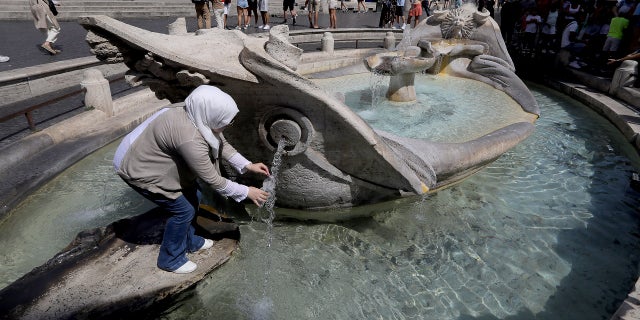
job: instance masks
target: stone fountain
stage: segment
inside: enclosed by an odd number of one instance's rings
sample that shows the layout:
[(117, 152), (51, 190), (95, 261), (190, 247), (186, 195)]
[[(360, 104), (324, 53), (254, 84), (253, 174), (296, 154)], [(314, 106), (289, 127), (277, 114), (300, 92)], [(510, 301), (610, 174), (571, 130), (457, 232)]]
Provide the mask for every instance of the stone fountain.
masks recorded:
[[(293, 216), (303, 219), (345, 219), (362, 213), (355, 210), (337, 210), (325, 211), (308, 209), (347, 208), (431, 192), (454, 184), (483, 168), (530, 135), (539, 113), (536, 101), (522, 81), (517, 77), (496, 23), (485, 13), (471, 12), (467, 9), (437, 12), (414, 29), (412, 39), (403, 39), (403, 51), (373, 52), (366, 59), (366, 67), (391, 75), (389, 98), (398, 101), (416, 100), (414, 81), (417, 72), (439, 73), (480, 81), (504, 92), (519, 104), (527, 115), (526, 121), (516, 121), (472, 140), (459, 143), (445, 143), (397, 136), (388, 132), (376, 131), (335, 95), (322, 88), (297, 70), (304, 52), (290, 43), (288, 27), (283, 25), (272, 28), (268, 39), (248, 36), (241, 32), (216, 29), (202, 30), (192, 34), (161, 34), (139, 29), (105, 16), (82, 17), (81, 23), (88, 31), (87, 40), (100, 60), (113, 63), (123, 61), (130, 68), (129, 81), (148, 85), (157, 95), (179, 105), (196, 86), (205, 84), (218, 86), (234, 98), (240, 109), (235, 125), (224, 132), (227, 139), (250, 160), (265, 161), (271, 159), (280, 139), (285, 139), (286, 145), (277, 183), (277, 207), (295, 209)], [(156, 281), (163, 273), (148, 265), (140, 271), (146, 274), (147, 284), (157, 283), (140, 293), (131, 287), (127, 296), (109, 291), (109, 300), (100, 299), (105, 293), (90, 286), (79, 285), (87, 278), (104, 283), (95, 270), (110, 270), (101, 274), (116, 274), (138, 260), (148, 261), (154, 252), (147, 244), (155, 234), (142, 239), (127, 238), (129, 232), (118, 228), (124, 224), (134, 229), (150, 220), (143, 219), (138, 224), (119, 222), (107, 228), (81, 234), (72, 245), (41, 268), (36, 269), (2, 291), (0, 298), (5, 314), (43, 316), (51, 305), (56, 305), (59, 319), (83, 311), (89, 315), (114, 313), (112, 306), (144, 308), (170, 294), (183, 290), (201, 279), (234, 250), (237, 243), (232, 239), (218, 249), (226, 252), (222, 259), (213, 261), (191, 278), (170, 279), (166, 285)], [(43, 279), (50, 279), (29, 296), (14, 294), (26, 285), (38, 284)], [(262, 181), (248, 179), (241, 182), (259, 186)], [(84, 294), (82, 301), (75, 301), (73, 294)], [(129, 285), (124, 281), (115, 289)], [(435, 60), (442, 60), (435, 69)]]
[[(532, 115), (529, 121), (514, 123), (490, 134), (464, 143), (446, 144), (396, 137), (388, 133), (375, 131), (337, 97), (325, 91), (304, 75), (296, 72), (303, 52), (289, 42), (288, 26), (273, 27), (268, 39), (249, 36), (242, 33), (213, 29), (186, 35), (168, 35), (142, 30), (107, 17), (97, 16), (82, 18), (81, 23), (89, 31), (87, 39), (99, 59), (109, 62), (123, 61), (129, 66), (132, 81), (145, 83), (160, 97), (179, 104), (197, 85), (206, 84), (219, 86), (236, 100), (241, 109), (237, 121), (239, 125), (224, 132), (228, 140), (249, 158), (264, 161), (271, 158), (277, 142), (271, 135), (272, 127), (286, 126), (288, 144), (279, 178), (277, 206), (304, 209), (349, 207), (389, 200), (410, 194), (421, 194), (453, 184), (482, 168), (532, 133), (538, 113), (537, 104), (528, 89), (514, 73), (513, 63), (499, 34), (497, 25), (487, 14), (460, 10), (440, 11), (413, 29), (412, 42), (399, 45), (410, 50), (373, 55), (367, 59), (370, 67), (396, 73), (390, 84), (390, 98), (402, 101), (416, 99), (410, 87), (416, 71), (432, 68), (435, 58), (443, 57), (438, 72), (484, 82), (508, 94)], [(238, 57), (231, 59), (212, 59), (219, 56)], [(462, 38), (452, 40), (454, 33)], [(260, 185), (260, 181), (244, 181)]]

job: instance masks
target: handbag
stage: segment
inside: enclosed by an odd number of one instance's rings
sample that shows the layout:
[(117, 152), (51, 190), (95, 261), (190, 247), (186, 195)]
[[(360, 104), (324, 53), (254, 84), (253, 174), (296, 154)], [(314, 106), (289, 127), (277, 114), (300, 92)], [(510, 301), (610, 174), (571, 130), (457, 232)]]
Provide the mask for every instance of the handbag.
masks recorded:
[(56, 7), (52, 0), (47, 0), (50, 11), (52, 12), (54, 16), (57, 16), (58, 14), (57, 8)]

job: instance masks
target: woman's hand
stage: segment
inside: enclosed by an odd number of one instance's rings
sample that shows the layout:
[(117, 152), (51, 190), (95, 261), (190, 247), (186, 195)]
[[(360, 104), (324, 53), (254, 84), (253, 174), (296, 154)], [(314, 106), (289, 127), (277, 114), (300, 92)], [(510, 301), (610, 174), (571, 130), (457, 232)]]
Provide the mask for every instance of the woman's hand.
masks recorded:
[(267, 166), (262, 163), (253, 163), (249, 164), (245, 167), (248, 171), (260, 174), (267, 176), (270, 176), (269, 170)]
[(254, 187), (249, 186), (248, 195), (247, 197), (253, 201), (257, 206), (261, 207), (267, 200), (269, 196), (270, 196), (268, 192), (262, 190)]

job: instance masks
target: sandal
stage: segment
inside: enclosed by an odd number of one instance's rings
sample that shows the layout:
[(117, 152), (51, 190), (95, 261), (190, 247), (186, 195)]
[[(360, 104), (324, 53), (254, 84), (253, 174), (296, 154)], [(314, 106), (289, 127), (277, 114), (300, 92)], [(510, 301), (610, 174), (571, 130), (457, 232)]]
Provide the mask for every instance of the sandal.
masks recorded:
[(47, 46), (43, 44), (42, 46), (41, 44), (41, 47), (52, 55), (56, 55), (58, 52), (49, 46)]

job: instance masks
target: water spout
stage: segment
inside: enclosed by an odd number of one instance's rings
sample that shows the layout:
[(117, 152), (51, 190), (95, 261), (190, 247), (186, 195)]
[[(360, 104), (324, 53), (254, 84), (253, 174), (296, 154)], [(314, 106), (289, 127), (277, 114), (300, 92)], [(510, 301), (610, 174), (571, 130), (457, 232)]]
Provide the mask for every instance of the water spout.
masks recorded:
[(273, 227), (273, 221), (275, 218), (275, 213), (273, 209), (275, 205), (276, 197), (276, 192), (277, 176), (282, 160), (282, 154), (284, 153), (284, 149), (287, 139), (283, 137), (279, 140), (277, 149), (275, 153), (271, 169), (271, 174), (263, 183), (262, 190), (268, 192), (270, 195), (266, 202), (264, 203), (263, 207), (269, 214), (267, 218), (263, 218), (262, 221), (266, 223), (268, 232), (267, 247), (270, 247), (273, 239), (272, 231)]

